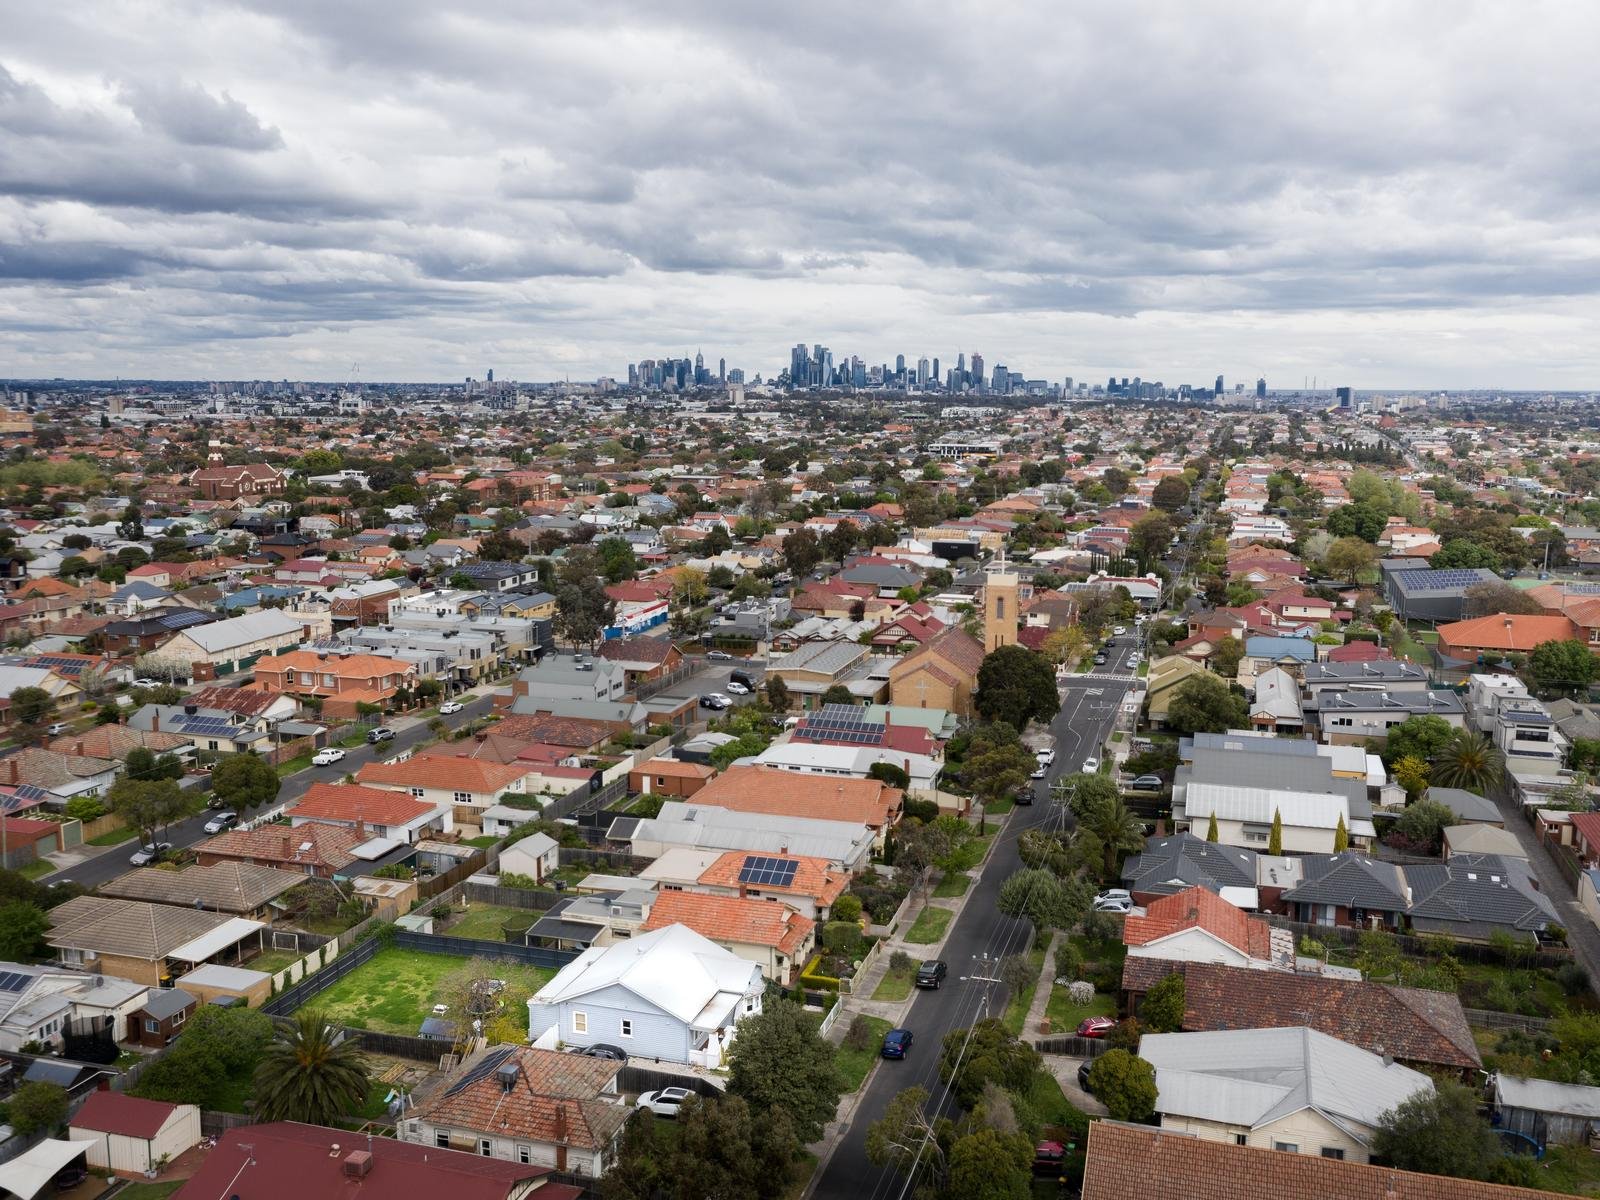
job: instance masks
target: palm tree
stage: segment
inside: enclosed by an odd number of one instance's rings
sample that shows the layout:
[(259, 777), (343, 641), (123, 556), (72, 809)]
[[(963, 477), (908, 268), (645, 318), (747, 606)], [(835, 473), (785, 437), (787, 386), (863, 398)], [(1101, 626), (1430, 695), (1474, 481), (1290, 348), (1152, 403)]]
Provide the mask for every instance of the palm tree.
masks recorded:
[(281, 1033), (267, 1049), (255, 1073), (255, 1116), (262, 1121), (293, 1121), (326, 1126), (362, 1106), (369, 1084), (365, 1061), (352, 1040), (335, 1041), (335, 1030), (318, 1011), (308, 1010), (297, 1014), (291, 1027)]
[(1082, 825), (1084, 832), (1092, 837), (1099, 846), (1104, 857), (1104, 878), (1109, 881), (1116, 877), (1118, 857), (1123, 851), (1136, 852), (1143, 848), (1145, 840), (1143, 821), (1130, 811), (1119, 796), (1097, 804), (1084, 815)]
[(1502, 781), (1505, 771), (1504, 753), (1485, 735), (1476, 731), (1459, 730), (1436, 756), (1430, 781), (1438, 785), (1461, 788), (1481, 793)]

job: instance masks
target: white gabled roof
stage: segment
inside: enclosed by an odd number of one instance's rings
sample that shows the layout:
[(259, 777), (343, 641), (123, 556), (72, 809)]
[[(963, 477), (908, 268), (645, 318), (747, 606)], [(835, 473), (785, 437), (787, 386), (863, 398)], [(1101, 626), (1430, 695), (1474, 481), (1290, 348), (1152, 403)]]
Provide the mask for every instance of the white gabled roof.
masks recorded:
[(1305, 792), (1191, 781), (1185, 790), (1185, 812), (1190, 821), (1207, 818), (1214, 812), (1221, 819), (1270, 825), (1276, 812), (1281, 813), (1284, 825), (1305, 828), (1335, 828), (1342, 817), (1349, 829), (1351, 820), (1347, 798), (1341, 794)]
[(208, 653), (216, 653), (275, 637), (304, 632), (302, 623), (276, 609), (266, 609), (262, 611), (204, 625), (192, 626), (181, 631)]
[(720, 996), (727, 996), (729, 1002), (760, 987), (760, 966), (729, 952), (686, 926), (674, 924), (607, 947), (591, 947), (566, 966), (528, 1002), (530, 1006), (559, 1004), (617, 985), (686, 1023), (694, 1024)]

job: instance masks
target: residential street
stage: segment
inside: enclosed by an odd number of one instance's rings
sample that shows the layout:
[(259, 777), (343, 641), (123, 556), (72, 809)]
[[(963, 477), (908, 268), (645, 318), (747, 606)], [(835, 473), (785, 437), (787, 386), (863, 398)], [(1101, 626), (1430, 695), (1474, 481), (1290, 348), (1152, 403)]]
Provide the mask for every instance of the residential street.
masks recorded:
[[(953, 1106), (938, 1078), (938, 1059), (944, 1034), (1004, 1009), (1007, 989), (994, 978), (996, 959), (1028, 949), (1031, 933), (1026, 923), (1005, 918), (994, 910), (1001, 883), (1022, 866), (1015, 843), (1023, 829), (1072, 819), (1051, 804), (1014, 809), (1006, 827), (996, 840), (981, 874), (936, 956), (949, 963), (950, 976), (943, 989), (915, 992), (902, 1023), (916, 1036), (911, 1055), (903, 1061), (881, 1061), (856, 1105), (847, 1131), (818, 1175), (810, 1194), (828, 1200), (879, 1200), (900, 1195), (904, 1179), (870, 1164), (865, 1151), (866, 1132), (900, 1090), (919, 1085), (929, 1089), (932, 1104), (948, 1114)], [(1129, 683), (1130, 661), (1139, 643), (1129, 636), (1111, 647), (1110, 661), (1094, 674), (1074, 675), (1063, 681), (1062, 709), (1051, 726), (1058, 752), (1046, 783), (1076, 772), (1086, 755), (1097, 753)]]

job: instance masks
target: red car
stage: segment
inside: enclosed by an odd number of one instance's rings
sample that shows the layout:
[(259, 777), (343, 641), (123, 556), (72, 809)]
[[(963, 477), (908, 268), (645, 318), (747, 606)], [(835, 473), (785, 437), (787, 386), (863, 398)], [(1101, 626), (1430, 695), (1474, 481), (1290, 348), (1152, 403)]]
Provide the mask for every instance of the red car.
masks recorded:
[(1115, 1027), (1117, 1023), (1114, 1018), (1107, 1016), (1092, 1016), (1083, 1020), (1077, 1028), (1076, 1035), (1080, 1037), (1091, 1038), (1101, 1038), (1107, 1036)]

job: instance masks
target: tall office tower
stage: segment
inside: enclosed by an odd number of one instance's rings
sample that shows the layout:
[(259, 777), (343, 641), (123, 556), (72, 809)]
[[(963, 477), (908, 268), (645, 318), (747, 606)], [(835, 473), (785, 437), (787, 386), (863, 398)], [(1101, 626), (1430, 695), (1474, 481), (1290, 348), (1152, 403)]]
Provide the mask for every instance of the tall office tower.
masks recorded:
[(966, 371), (966, 363), (964, 351), (958, 354), (958, 361), (955, 369), (957, 373), (958, 378), (964, 379)]
[(863, 360), (856, 356), (852, 356), (851, 363), (851, 370), (852, 386), (859, 388), (865, 387), (867, 383), (867, 368)]
[(1063, 394), (1070, 394), (1073, 390), (1073, 377), (1065, 377), (1063, 388)]
[(1009, 371), (1003, 364), (998, 364), (993, 368), (992, 379), (992, 389), (996, 394), (1003, 395), (1009, 393)]
[(694, 381), (697, 385), (705, 382), (704, 365), (702, 352), (697, 351), (694, 361)]
[(932, 361), (930, 376), (932, 382), (937, 385), (941, 377), (939, 357), (935, 356)]
[(1264, 377), (1259, 377), (1256, 383), (1255, 392), (1257, 399), (1265, 399), (1267, 392), (1267, 384)]
[(637, 386), (638, 380), (638, 369), (636, 364), (630, 363), (628, 366), (628, 384), (631, 388)]
[(718, 378), (720, 383), (727, 383), (727, 367), (725, 357), (720, 357), (719, 361)]
[(979, 391), (983, 391), (984, 381), (984, 363), (981, 354), (975, 352), (971, 358), (971, 362), (969, 376), (973, 384)]
[(930, 372), (930, 364), (928, 358), (923, 357), (918, 360), (916, 372), (916, 382), (919, 389), (925, 389), (928, 383)]
[(1224, 376), (1220, 374), (1215, 379), (1214, 393), (1220, 396), (1225, 391), (1224, 380)]
[(728, 382), (731, 384), (745, 384), (745, 371), (741, 368), (734, 368), (729, 370), (728, 375)]
[(486, 382), (490, 383), (494, 383), (494, 370), (491, 368), (486, 371)]
[(791, 349), (790, 381), (792, 387), (805, 387), (808, 371), (809, 356), (805, 344), (797, 344)]
[(1353, 389), (1347, 386), (1335, 387), (1335, 396), (1338, 408), (1348, 409), (1353, 407)]

